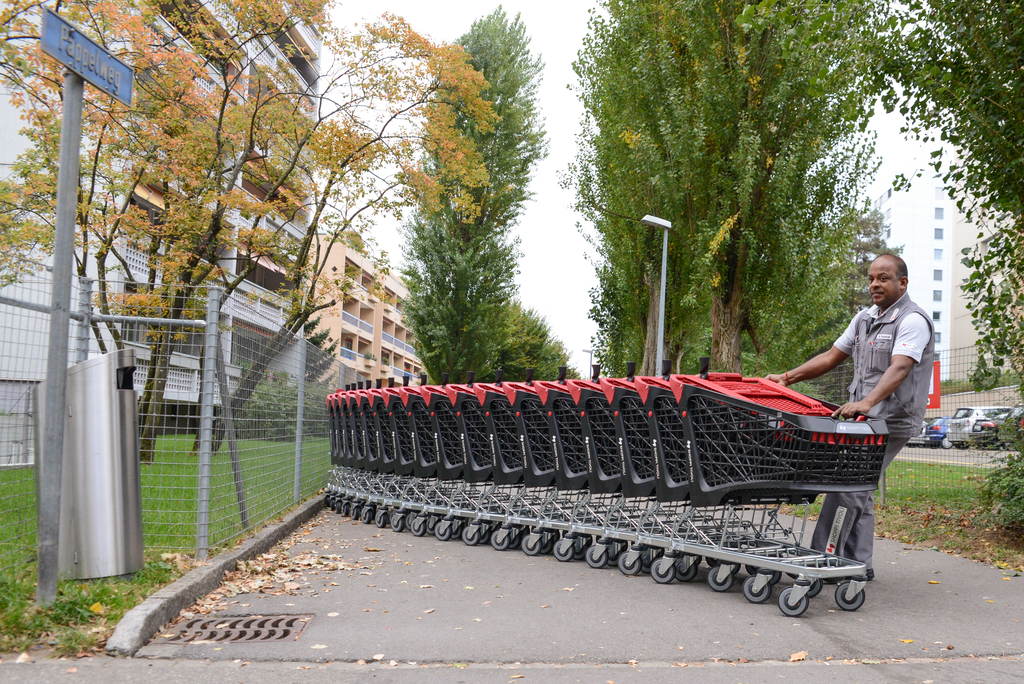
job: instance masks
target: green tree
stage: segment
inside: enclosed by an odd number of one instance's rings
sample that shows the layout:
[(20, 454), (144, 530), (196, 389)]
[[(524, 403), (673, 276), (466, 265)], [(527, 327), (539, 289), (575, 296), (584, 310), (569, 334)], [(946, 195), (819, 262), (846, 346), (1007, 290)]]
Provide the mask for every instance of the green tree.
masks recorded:
[[(638, 225), (638, 217), (650, 213), (672, 220), (665, 349), (680, 362), (709, 345), (714, 368), (739, 371), (747, 344), (755, 356), (782, 362), (808, 354), (827, 336), (819, 324), (830, 319), (842, 297), (843, 267), (838, 256), (845, 253), (854, 234), (855, 202), (871, 170), (871, 139), (860, 131), (871, 109), (862, 43), (871, 40), (871, 3), (846, 12), (821, 3), (799, 2), (748, 4), (741, 0), (710, 3), (700, 1), (606, 0), (590, 22), (591, 31), (575, 66), (587, 118), (580, 140), (581, 152), (567, 179), (577, 190), (578, 208), (595, 226), (594, 242), (602, 259), (599, 297), (594, 297), (598, 323), (616, 315), (628, 327), (599, 340), (643, 350), (642, 372), (654, 373), (662, 235)], [(598, 356), (623, 359), (622, 351), (605, 349)]]
[[(455, 126), (475, 143), (487, 173), (487, 181), (477, 184), (458, 184), (441, 194), (439, 203), (423, 203), (405, 227), (406, 235), (404, 278), (410, 292), (406, 300), (406, 319), (418, 342), (418, 351), (430, 378), (436, 382), (442, 373), (449, 373), (452, 381), (462, 380), (469, 369), (486, 376), (515, 318), (509, 304), (514, 296), (519, 242), (510, 233), (530, 195), (528, 185), (533, 165), (546, 155), (546, 144), (536, 96), (543, 64), (540, 58), (531, 54), (526, 29), (518, 15), (511, 22), (501, 8), (476, 22), (458, 42), (471, 54), (470, 63), (488, 82), (482, 93), (499, 118), (492, 128), (482, 129), (472, 117), (456, 116)], [(428, 158), (426, 166), (443, 179), (447, 163), (435, 155)]]
[[(546, 319), (533, 309), (523, 307), (520, 302), (515, 301), (510, 308), (510, 319), (504, 345), (499, 348), (491, 365), (493, 369), (504, 369), (504, 379), (519, 381), (525, 378), (527, 368), (534, 368), (534, 378), (540, 380), (554, 380), (557, 376), (559, 366), (569, 366), (569, 355), (563, 343), (554, 336)], [(579, 377), (574, 368), (568, 367), (566, 377)], [(488, 380), (494, 377), (493, 371), (479, 379)]]
[(964, 252), (964, 262), (973, 272), (962, 286), (978, 332), (981, 350), (989, 356), (995, 372), (1009, 363), (1017, 370), (1024, 368), (1024, 319), (1021, 308), (1024, 285), (1024, 78), (1024, 7), (1018, 2), (988, 0), (960, 3), (949, 0), (910, 1), (893, 14), (891, 49), (884, 51), (885, 74), (891, 78), (884, 100), (888, 109), (898, 108), (909, 120), (906, 132), (926, 142), (943, 143), (952, 156), (939, 149), (932, 153), (932, 164), (947, 185), (966, 191), (960, 207), (969, 217), (994, 229), (994, 235), (979, 234), (980, 247)]

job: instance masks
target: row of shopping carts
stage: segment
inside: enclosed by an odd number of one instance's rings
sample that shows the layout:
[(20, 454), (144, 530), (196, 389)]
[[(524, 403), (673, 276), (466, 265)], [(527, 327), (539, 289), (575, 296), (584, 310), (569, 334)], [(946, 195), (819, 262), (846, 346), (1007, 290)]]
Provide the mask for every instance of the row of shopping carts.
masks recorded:
[(560, 561), (584, 560), (595, 569), (615, 563), (628, 576), (649, 572), (657, 583), (694, 580), (702, 558), (710, 567), (706, 581), (716, 591), (730, 590), (741, 567), (749, 573), (741, 588), (750, 602), (766, 603), (785, 573), (796, 580), (779, 594), (778, 604), (784, 615), (801, 616), (826, 582), (837, 582), (835, 601), (843, 610), (857, 610), (865, 601), (866, 566), (802, 546), (809, 505), (822, 492), (875, 490), (881, 471), (887, 434), (883, 420), (847, 421), (831, 418), (834, 407), (763, 379), (716, 373), (634, 377), (632, 364), (627, 378), (601, 378), (597, 365), (590, 380), (566, 379), (564, 367), (558, 380), (506, 382), (498, 372), (496, 382), (453, 384), (427, 385), (423, 375), (420, 386), (360, 383), (328, 396), (333, 467), (325, 504), (342, 514), (420, 536), (432, 534), (442, 541), (459, 538), (469, 545), (489, 543), (497, 550), (520, 548), (528, 555), (551, 553)]

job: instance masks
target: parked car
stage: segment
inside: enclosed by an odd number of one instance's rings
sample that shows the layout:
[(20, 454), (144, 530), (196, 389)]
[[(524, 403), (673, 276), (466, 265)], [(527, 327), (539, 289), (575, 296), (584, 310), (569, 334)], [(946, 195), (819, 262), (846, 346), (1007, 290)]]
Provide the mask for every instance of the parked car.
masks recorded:
[(921, 427), (921, 431), (918, 435), (911, 437), (906, 446), (911, 447), (925, 447), (930, 446), (927, 433), (928, 421), (922, 421)]
[(949, 449), (954, 446), (947, 436), (952, 418), (947, 416), (947, 417), (934, 418), (928, 425), (925, 430), (928, 445), (934, 448), (940, 448)]
[(1019, 443), (1024, 435), (1024, 407), (1013, 407), (1009, 412), (1000, 415), (993, 418), (998, 434), (999, 445), (1004, 448), (1008, 448), (1017, 443)]
[[(968, 407), (958, 408), (951, 418), (947, 433), (947, 437), (952, 444), (958, 448), (967, 448), (980, 437), (983, 442), (986, 438), (985, 434), (987, 430), (995, 430), (994, 417), (1000, 415), (1007, 414), (1012, 408), (1007, 406), (989, 406), (985, 407)], [(975, 431), (975, 427), (980, 423), (990, 423), (991, 425), (983, 425)]]

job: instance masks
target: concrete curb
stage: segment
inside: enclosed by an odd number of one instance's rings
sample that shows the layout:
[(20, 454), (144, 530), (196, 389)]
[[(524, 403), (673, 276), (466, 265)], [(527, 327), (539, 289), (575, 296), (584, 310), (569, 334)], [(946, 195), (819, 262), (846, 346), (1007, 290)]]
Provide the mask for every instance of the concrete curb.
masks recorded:
[(323, 506), (323, 497), (318, 495), (289, 514), (282, 522), (270, 525), (229, 552), (219, 555), (208, 564), (195, 568), (173, 583), (159, 590), (125, 614), (106, 643), (106, 651), (111, 655), (130, 657), (146, 644), (155, 633), (179, 614), (181, 610), (193, 604), (198, 598), (220, 586), (225, 572), (234, 570), (237, 560), (248, 560), (268, 551), (279, 542), (319, 512)]

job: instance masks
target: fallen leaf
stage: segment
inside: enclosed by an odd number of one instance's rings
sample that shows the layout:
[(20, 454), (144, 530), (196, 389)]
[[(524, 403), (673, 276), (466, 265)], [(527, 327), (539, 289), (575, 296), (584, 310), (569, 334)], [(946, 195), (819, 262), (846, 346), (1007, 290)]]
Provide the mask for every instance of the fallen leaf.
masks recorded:
[(434, 588), (434, 585), (430, 585), (429, 584), (425, 585), (419, 585), (419, 588), (423, 589), (428, 588)]
[(372, 657), (374, 661), (379, 661), (383, 659), (385, 654), (381, 653), (380, 654), (376, 654)]
[(934, 585), (940, 584), (941, 582), (933, 580), (929, 580), (928, 583)]
[(912, 643), (915, 641), (912, 639), (901, 639), (900, 641), (907, 644)]
[(516, 674), (514, 675), (510, 675), (510, 679), (518, 679), (523, 678), (526, 676), (521, 674), (520, 674)]
[(482, 621), (481, 620), (480, 618), (474, 618), (473, 621), (478, 622)]
[(575, 588), (563, 588), (562, 591), (571, 592), (575, 590)]
[(301, 588), (301, 585), (295, 582), (285, 582), (283, 585), (284, 589), (291, 591), (296, 590)]
[(325, 645), (320, 644), (316, 644), (311, 646), (312, 649), (325, 649), (328, 647)]
[(946, 648), (948, 650), (953, 650), (954, 648), (955, 647), (951, 644), (949, 645), (947, 645)]
[(90, 611), (96, 614), (100, 614), (104, 612), (104, 607), (101, 602), (96, 602), (89, 607)]
[(809, 653), (805, 651), (802, 651), (791, 654), (790, 658), (790, 662), (796, 662), (805, 660), (808, 654)]
[(15, 661), (17, 663), (26, 663), (31, 661), (31, 658), (27, 652), (22, 652)]
[(542, 609), (550, 607), (546, 604), (541, 606)]
[(366, 546), (365, 545), (364, 550), (368, 552), (380, 552), (381, 550), (382, 549)]
[(357, 666), (358, 665), (366, 665), (366, 661), (364, 659), (360, 659), (356, 661)]
[(394, 667), (398, 665), (397, 661), (393, 660), (390, 660), (388, 664), (389, 664), (390, 667)]
[(66, 673), (73, 673), (77, 672), (77, 667), (71, 667), (66, 670)]
[(1010, 577), (1004, 577), (1000, 579), (1008, 581), (1012, 578)]
[(673, 667), (687, 667), (688, 665), (687, 663), (677, 662), (672, 664)]
[(335, 617), (339, 615), (339, 613), (337, 612), (332, 612), (327, 614), (328, 617)]
[(743, 657), (739, 657), (738, 661), (741, 663), (749, 663), (750, 661)]
[(431, 609), (427, 609), (423, 611), (423, 613), (428, 614), (432, 613), (436, 610), (432, 608)]
[(464, 590), (472, 590), (475, 588), (471, 586), (466, 586), (465, 585)]

